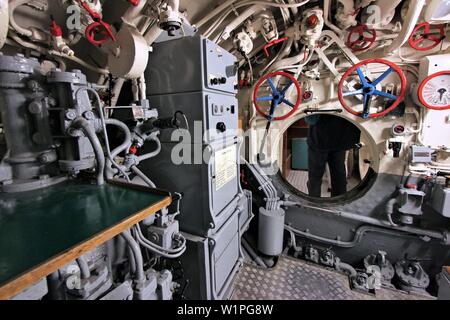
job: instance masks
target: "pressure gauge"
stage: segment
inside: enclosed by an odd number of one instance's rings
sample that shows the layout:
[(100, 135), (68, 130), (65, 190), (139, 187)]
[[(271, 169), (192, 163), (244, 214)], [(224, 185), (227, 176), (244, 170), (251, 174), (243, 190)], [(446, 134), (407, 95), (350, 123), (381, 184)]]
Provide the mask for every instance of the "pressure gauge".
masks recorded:
[(443, 71), (432, 74), (423, 80), (418, 90), (418, 94), (420, 102), (426, 107), (430, 109), (437, 110), (445, 110), (450, 109), (450, 70), (446, 70), (448, 71)]

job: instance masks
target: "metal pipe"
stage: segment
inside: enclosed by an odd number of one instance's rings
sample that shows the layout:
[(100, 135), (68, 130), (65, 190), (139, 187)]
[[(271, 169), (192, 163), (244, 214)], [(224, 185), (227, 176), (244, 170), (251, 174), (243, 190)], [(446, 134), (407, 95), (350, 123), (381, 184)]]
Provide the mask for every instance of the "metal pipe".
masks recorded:
[(222, 11), (230, 7), (233, 3), (237, 1), (238, 0), (228, 0), (224, 2), (211, 11), (200, 20), (196, 23), (194, 25), (198, 28), (199, 28), (203, 25)]
[(104, 185), (104, 178), (105, 158), (101, 144), (94, 130), (86, 119), (79, 117), (74, 122), (72, 126), (81, 129), (84, 133), (90, 142), (93, 148), (96, 157), (97, 163), (97, 185)]
[(9, 1), (7, 0), (0, 0), (0, 49), (3, 47), (6, 41), (8, 32), (9, 24), (9, 11), (8, 6), (9, 8)]
[(246, 6), (253, 5), (257, 5), (274, 7), (283, 9), (293, 8), (297, 8), (304, 5), (310, 1), (306, 0), (300, 3), (289, 4), (283, 3), (277, 3), (266, 1), (255, 1), (248, 1), (240, 3), (234, 5), (227, 11), (217, 20), (204, 32), (204, 37), (210, 37), (223, 22), (227, 17), (230, 13), (235, 12), (236, 9)]
[(88, 69), (101, 74), (106, 75), (110, 74), (108, 70), (99, 68), (94, 66), (87, 63), (83, 60), (75, 56), (70, 56), (64, 53), (54, 50), (49, 50), (36, 44), (25, 41), (13, 33), (10, 37), (12, 39), (19, 45), (36, 51), (41, 54), (46, 55), (65, 58), (74, 62)]
[(129, 230), (125, 231), (120, 234), (122, 238), (126, 241), (133, 254), (135, 261), (136, 266), (136, 270), (135, 277), (137, 281), (144, 281), (145, 279), (143, 264), (143, 259), (141, 250), (138, 243), (135, 240), (131, 235)]
[(249, 254), (254, 261), (259, 265), (263, 267), (268, 268), (268, 267), (264, 262), (253, 249), (250, 245), (246, 240), (246, 239), (242, 237), (241, 240), (242, 245), (244, 248)]
[(314, 241), (327, 244), (334, 245), (340, 247), (346, 248), (350, 248), (354, 247), (361, 242), (364, 235), (368, 232), (375, 232), (387, 234), (394, 236), (403, 236), (405, 235), (393, 230), (380, 228), (381, 227), (367, 226), (362, 226), (358, 228), (353, 239), (350, 241), (344, 241), (327, 238), (302, 231), (296, 229), (291, 226), (285, 225), (286, 230), (295, 234)]
[(179, 12), (179, 10), (180, 0), (168, 0), (167, 3), (167, 5), (171, 7), (172, 11)]
[(131, 169), (134, 173), (138, 175), (144, 182), (152, 188), (156, 188), (156, 186), (141, 170), (136, 167), (138, 166), (132, 166)]
[(331, 29), (339, 35), (341, 35), (342, 32), (343, 31), (329, 21), (329, 16), (331, 9), (331, 1), (329, 0), (324, 0), (324, 21), (325, 25)]
[(107, 132), (105, 118), (102, 107), (101, 102), (101, 100), (98, 94), (94, 89), (90, 88), (82, 87), (76, 92), (76, 97), (78, 98), (79, 93), (83, 90), (85, 90), (92, 93), (96, 99), (96, 102), (101, 121), (103, 133), (105, 139), (106, 153), (109, 160), (119, 171), (125, 178), (126, 178), (128, 182), (129, 180), (127, 173), (122, 169), (122, 167), (115, 162), (111, 154), (108, 135)]
[(223, 40), (227, 40), (230, 36), (231, 32), (233, 31), (246, 20), (257, 12), (263, 10), (265, 10), (265, 8), (259, 5), (253, 5), (241, 13), (236, 18), (226, 25), (222, 32), (220, 36)]
[(132, 251), (130, 247), (128, 245), (127, 248), (127, 252), (130, 262), (130, 272), (133, 274), (135, 274), (137, 269), (136, 270), (136, 265), (134, 256)]
[(163, 30), (159, 28), (160, 27), (156, 24), (152, 27), (145, 33), (144, 38), (149, 46), (151, 46), (160, 35), (162, 34)]
[(140, 0), (137, 6), (130, 6), (125, 13), (122, 18), (123, 18), (123, 20), (130, 24), (132, 24), (136, 18), (140, 17), (141, 12), (146, 4), (147, 4), (147, 1), (145, 0)]
[[(428, 236), (428, 237), (440, 240), (446, 245), (450, 245), (450, 233), (446, 230), (441, 232), (437, 231), (422, 229), (410, 226), (404, 226), (394, 227), (387, 221), (382, 220), (374, 218), (346, 212), (322, 208), (315, 207), (295, 202), (290, 202), (290, 204), (298, 207), (303, 208), (332, 213), (336, 216), (342, 217), (346, 219), (383, 227), (408, 233), (416, 234), (422, 236)], [(282, 204), (288, 203), (287, 201)]]
[(30, 1), (28, 0), (12, 0), (14, 1), (10, 1), (9, 10), (9, 15), (10, 19), (9, 23), (11, 24), (12, 28), (20, 34), (27, 37), (31, 37), (33, 32), (29, 29), (25, 28), (23, 28), (17, 24), (14, 18), (14, 11), (20, 6), (25, 4)]
[(342, 262), (341, 261), (339, 258), (336, 258), (335, 263), (335, 269), (338, 271), (344, 272), (348, 274), (349, 276), (353, 277), (357, 275), (357, 273), (355, 269), (349, 264)]
[(84, 257), (80, 257), (76, 259), (77, 264), (80, 270), (80, 275), (81, 279), (86, 279), (90, 278), (91, 275), (89, 267), (87, 262), (85, 258)]
[(48, 298), (51, 300), (64, 300), (65, 298), (64, 292), (61, 289), (62, 283), (64, 283), (60, 280), (59, 271), (60, 270), (58, 270), (46, 276), (46, 280), (48, 289)]
[(426, 0), (412, 0), (409, 4), (409, 8), (405, 18), (405, 22), (397, 38), (395, 38), (393, 42), (383, 50), (385, 54), (389, 54), (399, 49), (402, 45), (406, 43), (417, 23), (423, 8), (426, 3)]
[(125, 135), (124, 142), (113, 150), (112, 150), (111, 154), (112, 158), (116, 157), (121, 152), (129, 149), (132, 143), (131, 140), (131, 133), (128, 127), (122, 122), (116, 119), (108, 118), (110, 119), (105, 119), (105, 123), (108, 125), (113, 125), (121, 129), (122, 131)]
[[(120, 95), (121, 90), (125, 81), (125, 79), (123, 78), (118, 78), (115, 83), (112, 91), (111, 106), (112, 107), (116, 106), (118, 99)], [(113, 108), (112, 111), (114, 110)]]
[(154, 157), (160, 153), (161, 149), (161, 143), (159, 139), (157, 138), (153, 138), (155, 139), (151, 139), (151, 140), (156, 142), (157, 146), (156, 150), (152, 152), (148, 153), (145, 154), (138, 157), (138, 161), (141, 162), (149, 159), (153, 157)]
[(142, 74), (139, 79), (138, 81), (139, 85), (139, 96), (141, 100), (145, 100), (146, 98), (146, 83), (145, 76), (146, 75)]
[(140, 229), (137, 225), (135, 228), (136, 233), (136, 237), (140, 245), (141, 245), (151, 251), (166, 258), (173, 259), (180, 257), (186, 250), (186, 240), (181, 234), (180, 236), (182, 240), (182, 244), (178, 248), (174, 249), (166, 249), (162, 247), (161, 247), (145, 238)]
[(301, 53), (295, 56), (283, 59), (276, 62), (272, 65), (271, 70), (275, 70), (274, 71), (287, 68), (285, 67), (299, 64), (300, 62), (304, 60), (305, 54), (306, 53), (302, 52)]
[(397, 199), (395, 198), (393, 198), (388, 201), (385, 208), (388, 220), (391, 225), (395, 227), (398, 227), (399, 225), (393, 222), (392, 217), (394, 210), (395, 204), (397, 203)]

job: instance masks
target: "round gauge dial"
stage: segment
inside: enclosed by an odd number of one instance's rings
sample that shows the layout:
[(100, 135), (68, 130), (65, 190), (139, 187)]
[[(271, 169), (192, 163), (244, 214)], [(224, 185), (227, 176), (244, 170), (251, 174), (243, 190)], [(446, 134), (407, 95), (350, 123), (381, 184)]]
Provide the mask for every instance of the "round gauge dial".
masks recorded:
[(445, 110), (450, 109), (450, 70), (448, 71), (444, 71), (433, 74), (427, 77), (421, 84), (418, 91), (420, 101), (425, 107), (436, 110)]

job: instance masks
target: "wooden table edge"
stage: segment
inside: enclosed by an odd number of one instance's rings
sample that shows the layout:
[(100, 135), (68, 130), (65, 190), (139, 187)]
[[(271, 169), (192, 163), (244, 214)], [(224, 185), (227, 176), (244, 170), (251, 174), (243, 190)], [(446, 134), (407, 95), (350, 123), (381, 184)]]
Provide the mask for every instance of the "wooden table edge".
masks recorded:
[(171, 196), (167, 196), (160, 201), (123, 220), (109, 228), (78, 244), (64, 252), (53, 257), (32, 269), (26, 271), (14, 279), (6, 283), (0, 287), (0, 300), (6, 300), (16, 295), (37, 282), (44, 277), (56, 271), (63, 266), (109, 240), (143, 220), (150, 215), (155, 213), (161, 209), (170, 205), (172, 201)]

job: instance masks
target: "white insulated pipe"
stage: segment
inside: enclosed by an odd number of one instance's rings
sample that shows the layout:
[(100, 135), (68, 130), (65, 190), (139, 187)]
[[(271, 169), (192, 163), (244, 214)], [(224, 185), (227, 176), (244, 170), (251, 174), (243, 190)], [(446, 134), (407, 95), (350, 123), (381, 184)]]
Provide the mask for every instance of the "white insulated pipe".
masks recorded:
[(171, 11), (179, 12), (179, 10), (180, 0), (168, 0), (167, 3), (167, 5), (173, 10)]
[(164, 30), (160, 29), (158, 25), (155, 25), (152, 27), (145, 33), (144, 38), (150, 47), (161, 34), (163, 31)]
[(8, 32), (9, 24), (9, 12), (8, 5), (9, 1), (7, 0), (0, 0), (0, 49), (2, 48), (6, 41)]
[(225, 27), (221, 37), (223, 40), (227, 40), (230, 36), (231, 32), (233, 31), (246, 20), (251, 16), (257, 12), (264, 10), (265, 10), (262, 6), (258, 5), (253, 5), (247, 9), (232, 21)]
[(33, 33), (30, 29), (23, 28), (17, 24), (14, 18), (14, 12), (16, 8), (30, 1), (26, 0), (14, 0), (10, 2), (9, 9), (10, 23), (14, 30), (15, 30), (20, 34), (29, 37), (31, 37)]
[(395, 51), (399, 49), (402, 45), (406, 43), (417, 23), (423, 8), (426, 4), (426, 0), (411, 0), (408, 11), (406, 15), (405, 22), (397, 38), (395, 38), (393, 42), (383, 50), (385, 54), (391, 54)]
[(238, 0), (227, 0), (218, 6), (200, 20), (196, 23), (194, 25), (198, 28), (199, 28), (215, 16), (226, 9), (228, 9), (231, 5), (237, 1)]
[(128, 23), (132, 24), (136, 18), (140, 18), (140, 16), (141, 12), (147, 3), (147, 1), (140, 1), (138, 5), (136, 6), (130, 6), (123, 16), (123, 20), (127, 22)]
[(325, 25), (335, 32), (340, 36), (342, 32), (342, 30), (337, 27), (338, 26), (333, 25), (329, 19), (329, 16), (331, 8), (331, 1), (329, 0), (324, 0), (324, 11), (323, 9), (324, 15), (324, 21)]

